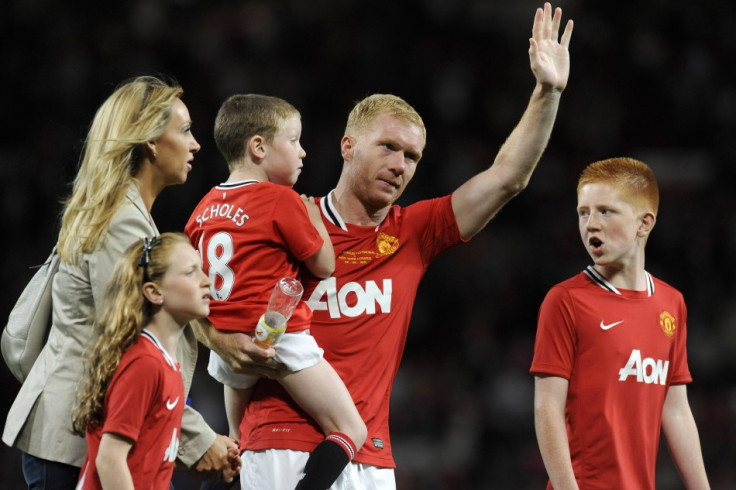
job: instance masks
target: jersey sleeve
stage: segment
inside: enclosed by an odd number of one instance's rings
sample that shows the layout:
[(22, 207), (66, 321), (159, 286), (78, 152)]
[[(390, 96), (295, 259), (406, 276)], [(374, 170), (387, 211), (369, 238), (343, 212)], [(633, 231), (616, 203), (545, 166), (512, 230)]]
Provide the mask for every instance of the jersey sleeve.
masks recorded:
[(681, 324), (678, 329), (676, 336), (673, 357), (672, 376), (669, 384), (686, 384), (692, 382), (692, 377), (688, 366), (686, 345), (687, 343), (687, 310), (683, 299), (681, 302), (680, 315)]
[(106, 412), (102, 432), (115, 433), (136, 442), (144, 420), (161, 387), (161, 363), (152, 357), (143, 356), (133, 360), (129, 363), (120, 366), (109, 386), (105, 403)]
[(278, 204), (274, 206), (273, 223), (274, 229), (282, 238), (289, 251), (298, 261), (302, 262), (315, 254), (323, 246), (323, 241), (310, 219), (306, 207), (298, 194), (289, 188), (280, 194)]
[(453, 210), (452, 211), (451, 194), (443, 197), (421, 201), (404, 208), (405, 218), (410, 226), (414, 229), (420, 241), (419, 248), (425, 266), (429, 264), (442, 253), (455, 246), (467, 240), (461, 238)]
[(558, 286), (551, 288), (539, 309), (533, 361), (529, 372), (533, 374), (543, 374), (562, 377), (569, 380), (573, 368), (575, 352), (575, 337), (573, 305), (568, 291), (564, 288)]

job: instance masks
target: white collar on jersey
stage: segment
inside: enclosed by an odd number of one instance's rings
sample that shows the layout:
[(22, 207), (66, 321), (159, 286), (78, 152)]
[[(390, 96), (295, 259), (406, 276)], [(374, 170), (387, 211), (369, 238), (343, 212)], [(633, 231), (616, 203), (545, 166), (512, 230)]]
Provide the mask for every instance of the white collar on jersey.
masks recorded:
[(221, 189), (230, 189), (248, 185), (259, 183), (259, 181), (255, 180), (246, 180), (242, 181), (227, 183), (222, 183), (216, 186), (216, 188)]
[[(589, 265), (583, 272), (597, 285), (602, 288), (616, 294), (621, 295), (622, 293), (591, 266)], [(654, 284), (651, 275), (646, 271), (644, 270), (646, 277), (648, 297), (652, 296), (654, 292)]]
[(157, 338), (147, 329), (145, 327), (141, 333), (141, 336), (147, 339), (153, 343), (161, 352), (163, 356), (167, 362), (173, 369), (178, 370), (177, 365), (165, 350), (162, 346)]
[[(343, 230), (348, 231), (346, 224), (335, 207), (333, 201), (333, 197), (334, 189), (320, 200), (320, 206), (323, 214), (333, 225), (337, 226)], [(376, 233), (378, 231), (382, 223), (379, 223), (375, 228)]]

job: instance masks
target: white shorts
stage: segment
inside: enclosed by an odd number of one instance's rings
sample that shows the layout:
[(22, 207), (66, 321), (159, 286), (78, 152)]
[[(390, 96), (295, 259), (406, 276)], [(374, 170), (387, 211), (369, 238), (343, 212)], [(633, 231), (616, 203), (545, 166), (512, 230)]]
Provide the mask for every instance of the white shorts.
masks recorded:
[[(309, 332), (309, 330), (298, 332), (284, 333), (274, 346), (276, 353), (275, 360), (284, 364), (289, 371), (295, 372), (318, 364), (323, 357), (323, 352)], [(226, 364), (222, 358), (211, 350), (207, 370), (212, 377), (224, 385), (234, 388), (248, 388), (254, 385), (260, 377), (259, 375), (235, 372)]]
[[(303, 471), (310, 453), (306, 452), (282, 449), (270, 449), (257, 451), (246, 450), (242, 455), (242, 467), (240, 478), (241, 490), (293, 490), (303, 475)], [(396, 490), (394, 469), (351, 462), (346, 467), (329, 490)]]

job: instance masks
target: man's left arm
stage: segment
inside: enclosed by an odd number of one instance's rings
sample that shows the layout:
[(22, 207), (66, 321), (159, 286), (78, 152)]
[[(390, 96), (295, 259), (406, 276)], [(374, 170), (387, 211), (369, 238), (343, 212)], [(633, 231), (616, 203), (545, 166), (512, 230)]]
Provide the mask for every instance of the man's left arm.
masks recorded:
[(558, 36), (562, 15), (561, 8), (555, 9), (553, 17), (551, 4), (545, 2), (544, 9), (537, 9), (535, 16), (529, 50), (530, 64), (536, 79), (536, 85), (524, 114), (499, 151), (491, 167), (472, 178), (456, 190), (452, 196), (453, 209), (461, 235), (466, 240), (480, 231), (506, 203), (525, 188), (549, 140), (556, 116), (561, 94), (567, 84), (570, 63), (568, 48), (573, 28), (573, 21), (569, 20), (559, 41)]
[(662, 413), (662, 428), (674, 462), (686, 488), (690, 490), (710, 489), (705, 469), (697, 427), (688, 402), (686, 384), (669, 386)]
[(216, 438), (216, 433), (206, 422), (200, 413), (188, 406), (185, 406), (182, 421), (180, 442), (177, 457), (186, 467), (191, 467), (214, 445)]

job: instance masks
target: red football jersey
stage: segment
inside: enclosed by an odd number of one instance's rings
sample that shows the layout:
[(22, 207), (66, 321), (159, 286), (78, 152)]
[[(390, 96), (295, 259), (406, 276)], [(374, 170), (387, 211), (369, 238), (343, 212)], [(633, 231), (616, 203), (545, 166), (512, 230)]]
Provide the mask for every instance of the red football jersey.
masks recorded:
[(107, 389), (104, 400), (104, 418), (102, 426), (88, 429), (86, 436), (88, 447), (87, 455), (81, 471), (79, 488), (86, 490), (102, 488), (95, 464), (102, 433), (114, 433), (133, 441), (133, 446), (128, 454), (127, 461), (135, 487), (157, 490), (168, 490), (174, 469), (179, 442), (183, 411), (186, 402), (182, 375), (178, 367), (149, 332), (144, 331), (139, 340), (124, 353)]
[[(306, 282), (304, 296), (313, 311), (311, 333), (325, 352), (325, 357), (341, 376), (368, 428), (367, 440), (355, 458), (356, 462), (385, 467), (394, 467), (388, 425), (391, 390), (403, 352), (417, 288), (429, 264), (441, 253), (462, 242), (452, 209), (450, 196), (419, 202), (405, 208), (393, 206), (380, 226), (358, 226), (346, 224), (332, 204), (331, 194), (320, 200), (323, 217), (336, 253), (336, 269), (333, 277), (320, 281)], [(258, 384), (241, 426), (242, 449), (255, 449), (277, 448), (310, 451), (325, 438), (319, 428), (288, 396), (277, 382), (263, 379)]]
[[(310, 221), (306, 208), (299, 195), (290, 188), (269, 182), (244, 181), (215, 186), (198, 204), (184, 229), (202, 256), (204, 269), (212, 281), (209, 319), (217, 329), (253, 333), (259, 318), (264, 313), (275, 284), (281, 277), (300, 277), (300, 263), (317, 253), (324, 242)], [(295, 332), (310, 328), (311, 311), (302, 300), (297, 306), (288, 324), (288, 331)]]
[(540, 308), (534, 356), (530, 372), (561, 377), (570, 380), (565, 413), (573, 470), (581, 488), (597, 488), (654, 489), (656, 457), (658, 451), (662, 410), (668, 386), (691, 382), (686, 353), (686, 307), (681, 293), (667, 284), (647, 274), (648, 286), (646, 291), (618, 290), (589, 266), (585, 271), (555, 286), (549, 291)]

